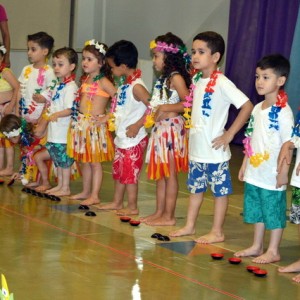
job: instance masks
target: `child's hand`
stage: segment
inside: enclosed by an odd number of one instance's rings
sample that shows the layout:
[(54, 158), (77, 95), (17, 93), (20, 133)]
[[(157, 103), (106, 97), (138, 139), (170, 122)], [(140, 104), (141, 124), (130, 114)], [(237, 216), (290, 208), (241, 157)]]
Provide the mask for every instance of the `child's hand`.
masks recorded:
[(126, 136), (130, 138), (132, 138), (136, 137), (139, 131), (140, 127), (136, 124), (133, 124), (131, 125), (126, 128)]
[(213, 140), (212, 141), (212, 149), (213, 147), (216, 151), (217, 150), (222, 147), (223, 147), (223, 151), (225, 151), (229, 144), (232, 140), (234, 136), (227, 131), (225, 131), (224, 134), (218, 137)]
[(283, 186), (283, 185), (287, 185), (288, 183), (288, 175), (285, 171), (284, 173), (278, 173), (276, 177), (276, 188), (279, 188)]
[(33, 100), (38, 103), (46, 103), (46, 98), (44, 97), (40, 94), (34, 94), (32, 97)]
[(105, 115), (103, 116), (98, 117), (94, 116), (93, 115), (92, 119), (95, 123), (96, 125), (100, 125), (106, 123), (108, 121), (109, 117), (109, 115)]
[(60, 116), (56, 113), (52, 113), (54, 114), (51, 114), (48, 118), (50, 122), (56, 122), (59, 117)]
[(280, 152), (278, 156), (277, 163), (277, 172), (280, 173), (285, 163), (288, 165), (290, 165), (292, 160), (292, 156), (293, 152), (292, 153), (293, 146), (294, 146), (292, 142), (288, 141), (282, 145)]
[(20, 173), (14, 173), (11, 177), (11, 181), (12, 179), (17, 180), (21, 178), (21, 177)]

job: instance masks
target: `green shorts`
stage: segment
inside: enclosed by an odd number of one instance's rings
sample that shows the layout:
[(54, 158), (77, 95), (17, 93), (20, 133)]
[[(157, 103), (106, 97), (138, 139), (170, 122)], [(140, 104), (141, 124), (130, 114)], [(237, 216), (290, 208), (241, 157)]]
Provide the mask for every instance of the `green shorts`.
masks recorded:
[(67, 168), (71, 167), (74, 161), (74, 159), (69, 157), (66, 153), (66, 148), (67, 144), (64, 144), (47, 142), (45, 146), (49, 153), (52, 160), (53, 160), (54, 164), (56, 167)]
[(278, 229), (282, 229), (286, 227), (286, 191), (281, 191), (269, 190), (255, 186), (249, 183), (245, 183), (244, 202), (244, 222), (253, 224), (258, 223), (264, 223), (266, 229), (271, 230)]

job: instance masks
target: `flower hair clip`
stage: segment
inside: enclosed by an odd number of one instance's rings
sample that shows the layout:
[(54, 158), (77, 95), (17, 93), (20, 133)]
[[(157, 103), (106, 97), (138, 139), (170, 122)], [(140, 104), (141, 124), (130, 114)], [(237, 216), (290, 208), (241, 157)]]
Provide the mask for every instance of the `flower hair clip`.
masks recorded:
[(21, 127), (17, 129), (13, 129), (12, 131), (8, 132), (3, 132), (4, 135), (8, 138), (16, 137), (20, 135), (21, 131)]
[(4, 54), (2, 55), (6, 54), (7, 50), (6, 49), (2, 44), (0, 47), (0, 51)]
[(85, 42), (85, 46), (89, 45), (94, 46), (95, 46), (95, 47), (98, 51), (104, 55), (106, 54), (106, 50), (104, 49), (104, 45), (100, 43), (95, 41), (95, 39), (93, 39)]

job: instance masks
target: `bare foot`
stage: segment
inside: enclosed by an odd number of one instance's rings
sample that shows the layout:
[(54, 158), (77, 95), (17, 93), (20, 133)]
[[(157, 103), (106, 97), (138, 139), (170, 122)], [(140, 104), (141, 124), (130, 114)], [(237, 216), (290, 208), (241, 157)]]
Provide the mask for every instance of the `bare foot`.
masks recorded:
[(28, 184), (24, 186), (30, 188), (35, 188), (39, 186), (39, 182), (30, 182), (32, 183), (28, 183)]
[(100, 204), (100, 202), (99, 198), (96, 198), (90, 197), (80, 202), (80, 205), (86, 205), (88, 206), (96, 204)]
[(281, 267), (278, 268), (278, 271), (283, 273), (300, 272), (300, 260), (297, 261), (287, 266)]
[(82, 200), (86, 199), (90, 197), (90, 194), (87, 194), (82, 192), (77, 194), (76, 194), (70, 197), (71, 200)]
[(189, 235), (193, 235), (195, 234), (195, 230), (194, 228), (190, 228), (186, 226), (176, 231), (171, 232), (169, 235), (171, 237), (177, 237)]
[(147, 223), (145, 222), (150, 222), (155, 219), (161, 217), (161, 214), (156, 212), (156, 213), (150, 215), (145, 217), (141, 217), (140, 220), (142, 222)]
[(158, 217), (160, 218), (152, 219), (151, 221), (147, 221), (144, 223), (150, 226), (173, 226), (177, 223), (176, 222), (175, 218), (171, 219), (167, 219), (163, 217)]
[(300, 274), (296, 275), (296, 276), (292, 278), (292, 280), (298, 283), (300, 283)]
[(250, 247), (246, 249), (244, 249), (235, 253), (234, 256), (236, 257), (240, 257), (257, 256), (262, 255), (263, 251), (263, 249), (261, 248), (257, 248), (253, 246)]
[(132, 209), (126, 208), (124, 209), (120, 209), (115, 213), (120, 216), (131, 215), (137, 215), (139, 214), (139, 210), (137, 209)]
[(52, 187), (49, 185), (41, 185), (37, 187), (36, 186), (35, 191), (39, 192), (43, 192), (50, 189)]
[(219, 243), (224, 241), (225, 239), (225, 237), (223, 233), (219, 234), (216, 234), (215, 232), (211, 232), (207, 234), (203, 236), (202, 236), (195, 240), (195, 242), (202, 244), (206, 244)]
[(4, 169), (0, 171), (0, 176), (9, 176), (13, 175), (14, 171), (13, 173), (13, 169), (7, 168)]
[(57, 186), (55, 187), (54, 187), (45, 191), (46, 194), (49, 194), (54, 195), (54, 193), (60, 191), (61, 187)]
[(69, 196), (71, 194), (70, 190), (60, 190), (56, 192), (51, 193), (53, 194), (52, 195), (60, 197), (65, 196)]
[(110, 203), (101, 205), (97, 205), (97, 207), (96, 205), (97, 209), (102, 210), (119, 210), (123, 208), (122, 204), (121, 206), (120, 206), (116, 204), (113, 202)]
[(266, 264), (275, 262), (280, 261), (280, 257), (279, 253), (275, 253), (270, 251), (267, 251), (267, 252), (263, 254), (252, 260), (252, 262), (258, 263), (261, 264)]

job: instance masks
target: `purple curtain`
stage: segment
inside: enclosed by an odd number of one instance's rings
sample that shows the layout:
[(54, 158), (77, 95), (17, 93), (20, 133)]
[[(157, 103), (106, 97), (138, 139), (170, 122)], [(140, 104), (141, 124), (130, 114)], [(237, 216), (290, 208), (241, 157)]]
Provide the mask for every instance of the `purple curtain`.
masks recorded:
[[(280, 53), (289, 59), (297, 18), (299, 5), (299, 0), (290, 0), (286, 1), (280, 0), (231, 0), (230, 7), (229, 26), (227, 50), (225, 75), (231, 80), (247, 95), (254, 105), (262, 100), (258, 96), (255, 90), (255, 71), (257, 61), (265, 55), (273, 53)], [(230, 110), (227, 128), (232, 124), (238, 112), (233, 106)], [(244, 137), (244, 128), (236, 136), (232, 142), (241, 144)]]

